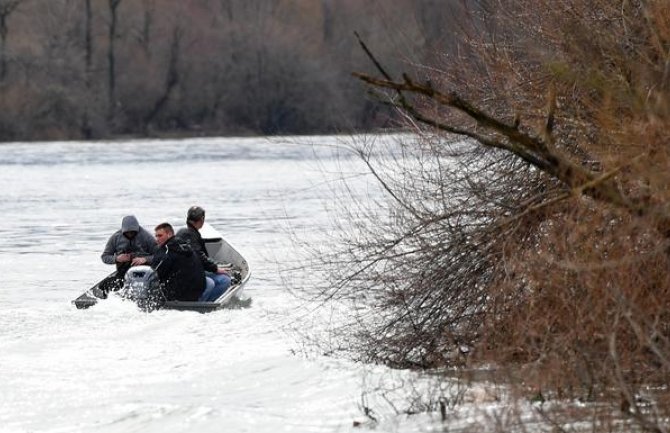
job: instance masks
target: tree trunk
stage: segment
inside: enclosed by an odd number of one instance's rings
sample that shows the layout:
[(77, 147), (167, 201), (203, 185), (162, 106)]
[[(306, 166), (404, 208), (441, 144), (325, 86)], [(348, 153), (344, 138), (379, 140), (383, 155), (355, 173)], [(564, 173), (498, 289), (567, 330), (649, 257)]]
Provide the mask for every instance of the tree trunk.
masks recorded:
[(116, 87), (115, 43), (117, 27), (117, 9), (122, 0), (109, 0), (110, 14), (109, 34), (108, 57), (108, 120), (111, 124), (113, 122), (115, 112), (116, 96), (115, 97)]
[(181, 29), (178, 27), (174, 27), (170, 50), (170, 56), (168, 62), (168, 68), (164, 91), (155, 103), (154, 106), (144, 119), (144, 128), (146, 133), (151, 123), (167, 103), (172, 92), (172, 91), (179, 81), (178, 66), (180, 50), (180, 43), (182, 35)]
[(10, 1), (0, 2), (0, 82), (5, 81), (7, 74), (7, 57), (6, 46), (8, 34), (8, 29), (7, 20), (21, 2), (23, 0), (12, 0)]
[(92, 17), (91, 0), (85, 0), (85, 80), (86, 92), (84, 100), (84, 112), (82, 122), (82, 134), (86, 139), (90, 139), (92, 136), (92, 131), (90, 123), (90, 116), (89, 112), (90, 108), (91, 86), (92, 62), (93, 43), (92, 40)]
[(3, 14), (0, 14), (0, 81), (4, 81), (6, 77), (7, 71), (6, 48), (6, 40), (8, 31), (6, 21), (7, 16)]
[(329, 42), (332, 38), (333, 26), (333, 22), (332, 0), (321, 0), (323, 21), (323, 37), (324, 41)]

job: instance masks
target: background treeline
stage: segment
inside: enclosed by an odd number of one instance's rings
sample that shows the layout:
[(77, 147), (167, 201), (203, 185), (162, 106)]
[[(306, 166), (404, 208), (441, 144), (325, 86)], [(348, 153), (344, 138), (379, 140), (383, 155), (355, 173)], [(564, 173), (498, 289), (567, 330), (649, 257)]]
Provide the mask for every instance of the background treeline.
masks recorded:
[(391, 1), (319, 0), (0, 0), (0, 140), (95, 138), (119, 135), (198, 134), (258, 134), (330, 132), (371, 129), (383, 125), (385, 117), (378, 106), (369, 102), (361, 85), (351, 78), (351, 71), (368, 71), (370, 66), (352, 33), (356, 30), (379, 54), (396, 62), (424, 64), (438, 45), (442, 54), (448, 45), (447, 31), (457, 22), (461, 2), (445, 0), (395, 0)]

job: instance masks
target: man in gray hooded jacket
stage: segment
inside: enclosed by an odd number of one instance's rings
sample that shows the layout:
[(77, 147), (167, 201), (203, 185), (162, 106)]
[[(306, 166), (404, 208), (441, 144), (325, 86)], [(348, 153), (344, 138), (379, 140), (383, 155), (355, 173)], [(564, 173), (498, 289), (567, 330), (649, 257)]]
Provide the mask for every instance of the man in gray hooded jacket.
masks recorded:
[[(108, 284), (119, 285), (128, 269), (133, 266), (151, 263), (152, 257), (158, 247), (154, 237), (145, 229), (140, 226), (136, 217), (132, 215), (127, 215), (122, 220), (121, 229), (112, 234), (109, 239), (101, 256), (103, 263), (110, 264), (116, 264), (117, 270), (116, 274)], [(120, 287), (109, 287), (114, 290)]]

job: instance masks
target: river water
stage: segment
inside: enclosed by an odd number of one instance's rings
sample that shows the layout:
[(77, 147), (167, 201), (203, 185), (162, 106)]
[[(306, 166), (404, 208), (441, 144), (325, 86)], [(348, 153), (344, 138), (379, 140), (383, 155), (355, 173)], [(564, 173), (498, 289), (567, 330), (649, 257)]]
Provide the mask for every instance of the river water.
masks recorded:
[[(436, 415), (398, 416), (388, 397), (411, 378), (409, 373), (353, 363), (307, 351), (295, 330), (318, 329), (303, 313), (312, 307), (288, 293), (284, 271), (295, 268), (295, 249), (287, 232), (318, 243), (328, 226), (328, 196), (351, 156), (336, 150), (341, 140), (335, 137), (264, 139), (243, 138), (90, 142), (14, 143), (0, 145), (0, 403), (0, 432), (253, 432), (444, 431)], [(252, 299), (251, 307), (206, 313), (159, 311), (147, 314), (118, 299), (110, 299), (87, 310), (76, 310), (70, 301), (111, 270), (98, 258), (109, 235), (119, 228), (122, 216), (133, 213), (147, 230), (164, 221), (182, 227), (187, 207), (196, 204), (206, 208), (208, 222), (218, 229), (249, 261), (253, 274), (244, 294)], [(375, 408), (375, 425), (361, 411), (365, 405)], [(368, 189), (362, 176), (359, 185)]]

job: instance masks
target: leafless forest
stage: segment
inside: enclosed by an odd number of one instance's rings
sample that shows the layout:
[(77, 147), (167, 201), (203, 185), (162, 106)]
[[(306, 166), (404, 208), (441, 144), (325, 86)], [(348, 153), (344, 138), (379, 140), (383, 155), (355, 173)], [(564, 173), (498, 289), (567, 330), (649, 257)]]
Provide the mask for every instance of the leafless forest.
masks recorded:
[(356, 30), (392, 62), (423, 63), (437, 46), (446, 47), (460, 2), (429, 0), (360, 1), (349, 0), (0, 0), (0, 140), (74, 138), (96, 138), (123, 135), (155, 135), (175, 133), (184, 135), (305, 133), (365, 130), (385, 125), (384, 109), (370, 103), (361, 85), (350, 76), (351, 72), (370, 69), (353, 35)]

